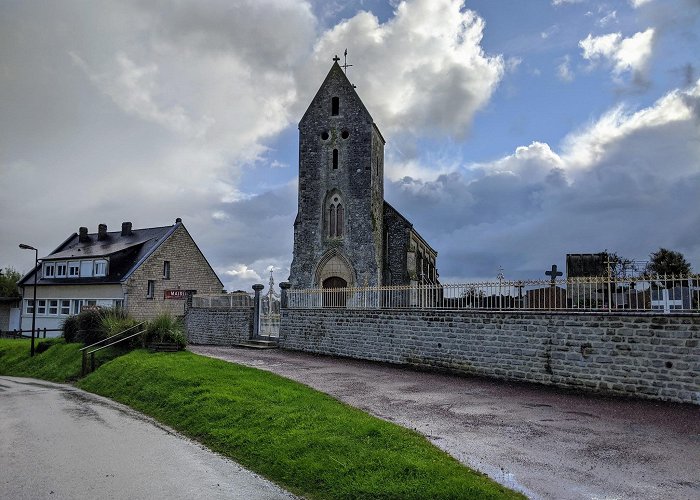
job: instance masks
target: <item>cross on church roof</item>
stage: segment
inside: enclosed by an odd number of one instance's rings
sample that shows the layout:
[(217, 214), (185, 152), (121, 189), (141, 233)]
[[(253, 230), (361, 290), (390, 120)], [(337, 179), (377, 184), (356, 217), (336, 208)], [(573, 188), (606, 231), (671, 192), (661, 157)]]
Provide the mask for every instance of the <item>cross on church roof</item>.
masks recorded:
[(337, 54), (333, 57), (333, 61), (336, 62), (337, 62), (341, 59), (337, 56)]

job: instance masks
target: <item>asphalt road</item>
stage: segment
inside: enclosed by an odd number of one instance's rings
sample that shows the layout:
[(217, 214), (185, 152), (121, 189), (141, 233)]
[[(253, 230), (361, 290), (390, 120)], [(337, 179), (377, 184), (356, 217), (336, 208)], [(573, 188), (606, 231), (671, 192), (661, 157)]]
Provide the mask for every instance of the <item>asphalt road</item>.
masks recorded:
[(535, 499), (700, 499), (700, 407), (639, 400), (607, 398), (561, 391), (547, 387), (420, 372), (396, 366), (277, 350), (264, 351), (198, 346), (190, 346), (191, 351), (271, 371), (306, 384), (375, 415), (421, 432), (436, 445), (466, 464)]
[(0, 499), (131, 499), (289, 499), (295, 497), (262, 478), (125, 406), (69, 386), (37, 380), (2, 376), (0, 380)]

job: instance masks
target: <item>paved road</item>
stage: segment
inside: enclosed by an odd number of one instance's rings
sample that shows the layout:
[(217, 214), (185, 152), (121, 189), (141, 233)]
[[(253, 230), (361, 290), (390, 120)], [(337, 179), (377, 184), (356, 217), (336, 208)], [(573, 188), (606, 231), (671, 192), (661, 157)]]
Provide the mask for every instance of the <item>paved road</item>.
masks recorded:
[(0, 378), (0, 498), (17, 500), (28, 499), (155, 499), (262, 499), (295, 498), (275, 485), (236, 464), (177, 434), (173, 431), (124, 406), (72, 387), (31, 379), (4, 377)]
[(401, 367), (279, 350), (260, 351), (198, 346), (190, 346), (194, 352), (271, 371), (306, 384), (380, 417), (421, 432), (435, 444), (468, 465), (484, 472), (498, 481), (523, 492), (532, 498), (573, 499), (700, 499), (700, 407), (579, 395), (545, 387), (412, 371)]

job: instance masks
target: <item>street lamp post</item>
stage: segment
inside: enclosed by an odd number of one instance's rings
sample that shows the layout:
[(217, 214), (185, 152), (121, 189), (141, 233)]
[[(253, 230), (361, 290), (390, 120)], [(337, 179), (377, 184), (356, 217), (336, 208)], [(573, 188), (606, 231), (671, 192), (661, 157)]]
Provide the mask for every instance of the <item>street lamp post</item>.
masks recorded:
[(37, 291), (37, 285), (38, 263), (38, 250), (34, 247), (24, 244), (19, 244), (19, 248), (29, 250), (34, 250), (35, 252), (34, 282), (33, 291), (32, 325), (31, 342), (31, 347), (30, 354), (33, 358), (35, 351), (35, 329), (36, 319), (37, 297), (36, 299)]

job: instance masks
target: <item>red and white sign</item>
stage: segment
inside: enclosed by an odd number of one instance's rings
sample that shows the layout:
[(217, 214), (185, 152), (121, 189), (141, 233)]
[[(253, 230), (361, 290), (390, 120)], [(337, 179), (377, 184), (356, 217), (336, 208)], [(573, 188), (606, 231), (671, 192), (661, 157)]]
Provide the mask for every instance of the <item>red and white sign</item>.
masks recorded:
[(173, 289), (169, 290), (165, 289), (164, 292), (164, 300), (183, 300), (187, 299), (188, 295), (193, 293), (195, 291), (189, 290)]

